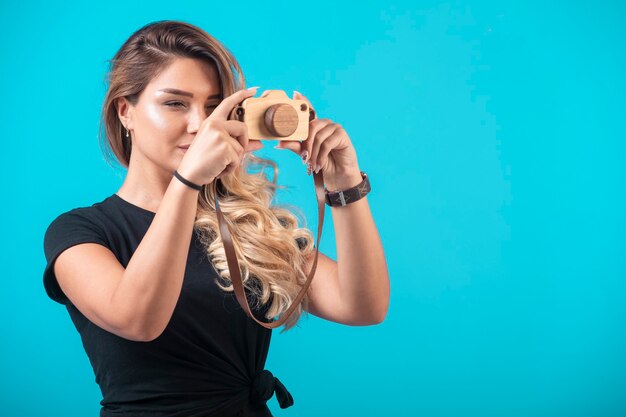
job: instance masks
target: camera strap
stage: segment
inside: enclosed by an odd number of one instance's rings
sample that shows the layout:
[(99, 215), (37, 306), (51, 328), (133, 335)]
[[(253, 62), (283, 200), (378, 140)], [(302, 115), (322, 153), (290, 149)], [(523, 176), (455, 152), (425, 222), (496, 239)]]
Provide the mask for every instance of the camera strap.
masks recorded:
[(321, 171), (317, 173), (312, 172), (313, 176), (318, 207), (318, 221), (317, 244), (313, 264), (306, 281), (299, 293), (290, 306), (278, 319), (268, 323), (261, 322), (254, 316), (250, 309), (245, 292), (238, 262), (231, 236), (228, 226), (225, 221), (219, 204), (216, 187), (216, 181), (212, 182), (215, 197), (217, 217), (231, 279), (236, 297), (239, 303), (248, 316), (264, 327), (270, 329), (276, 328), (282, 325), (293, 313), (304, 297), (312, 281), (317, 265), (319, 250), (324, 218), (325, 206), (325, 195), (323, 179), (323, 175)]

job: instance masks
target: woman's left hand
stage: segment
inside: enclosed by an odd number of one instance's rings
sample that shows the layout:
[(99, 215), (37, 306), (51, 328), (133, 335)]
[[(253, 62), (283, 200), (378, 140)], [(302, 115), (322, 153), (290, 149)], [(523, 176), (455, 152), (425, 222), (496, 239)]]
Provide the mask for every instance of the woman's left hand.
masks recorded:
[[(342, 178), (349, 174), (359, 173), (356, 151), (348, 135), (341, 125), (328, 119), (316, 119), (309, 122), (309, 134), (306, 140), (301, 141), (280, 141), (275, 148), (280, 149), (288, 149), (300, 155), (304, 163), (309, 165), (312, 170), (317, 172), (321, 169), (325, 183), (340, 183)], [(305, 96), (294, 90), (293, 99), (303, 99), (312, 107), (310, 102)]]

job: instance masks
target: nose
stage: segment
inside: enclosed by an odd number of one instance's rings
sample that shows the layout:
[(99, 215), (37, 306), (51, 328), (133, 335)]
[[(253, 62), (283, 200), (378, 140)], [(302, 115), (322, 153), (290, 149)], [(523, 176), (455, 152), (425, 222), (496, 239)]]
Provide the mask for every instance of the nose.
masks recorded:
[(203, 121), (208, 117), (210, 113), (207, 109), (201, 108), (196, 108), (196, 110), (189, 112), (188, 125), (188, 133), (195, 134), (198, 130)]

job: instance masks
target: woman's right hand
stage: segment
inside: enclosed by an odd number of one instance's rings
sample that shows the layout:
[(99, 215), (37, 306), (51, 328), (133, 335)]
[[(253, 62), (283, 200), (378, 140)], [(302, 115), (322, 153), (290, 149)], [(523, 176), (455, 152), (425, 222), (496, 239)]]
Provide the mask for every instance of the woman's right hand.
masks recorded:
[(222, 100), (212, 113), (201, 124), (197, 133), (181, 161), (177, 170), (182, 177), (196, 184), (202, 185), (211, 183), (215, 178), (219, 178), (232, 172), (241, 164), (245, 152), (257, 150), (264, 147), (260, 140), (249, 140), (246, 123), (236, 120), (228, 120), (229, 115), (233, 108), (245, 99), (254, 96), (257, 90), (254, 86), (252, 89), (240, 90)]

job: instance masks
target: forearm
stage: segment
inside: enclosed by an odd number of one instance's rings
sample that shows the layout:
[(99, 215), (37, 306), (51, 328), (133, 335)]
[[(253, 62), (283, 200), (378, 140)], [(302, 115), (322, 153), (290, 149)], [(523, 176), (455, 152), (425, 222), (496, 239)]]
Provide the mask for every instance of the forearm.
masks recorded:
[[(383, 248), (374, 220), (371, 213), (367, 197), (364, 197), (343, 207), (331, 207), (336, 238), (338, 275), (341, 298), (345, 306), (359, 316), (378, 323), (383, 320), (388, 308), (390, 295), (390, 286), (387, 266)], [(362, 180), (359, 169), (355, 168), (344, 175), (340, 176), (340, 180), (326, 181), (326, 187), (331, 191), (346, 189), (359, 184)]]
[(159, 336), (171, 318), (181, 291), (197, 208), (198, 191), (192, 189), (173, 177), (164, 195), (151, 224), (127, 265), (124, 275), (112, 297), (112, 304), (118, 308), (127, 310), (126, 317), (135, 317), (139, 332), (149, 338)]

